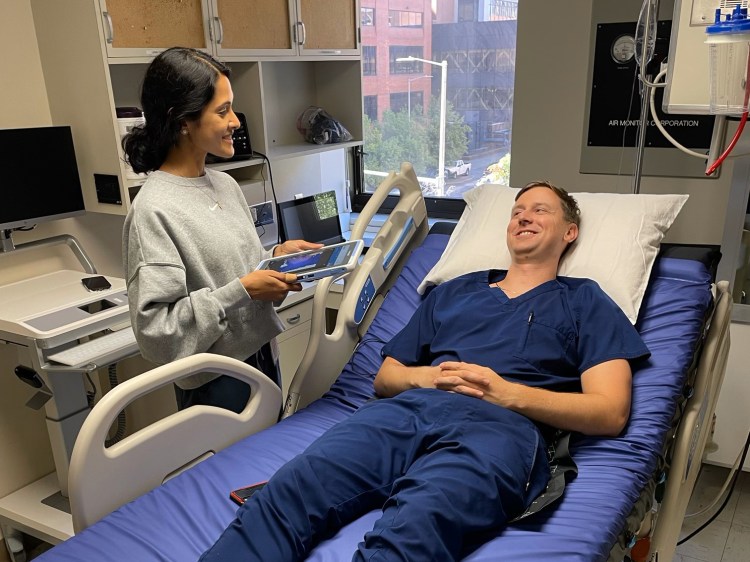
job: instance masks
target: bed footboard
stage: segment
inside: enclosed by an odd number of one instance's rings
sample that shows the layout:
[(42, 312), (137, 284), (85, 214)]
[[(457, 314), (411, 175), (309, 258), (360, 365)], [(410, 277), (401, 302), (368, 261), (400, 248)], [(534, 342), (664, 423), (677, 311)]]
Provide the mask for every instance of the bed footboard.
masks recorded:
[(344, 288), (341, 303), (332, 330), (327, 330), (326, 313), (327, 296), (334, 279), (329, 277), (318, 282), (314, 296), (310, 338), (305, 354), (291, 383), (284, 411), (286, 417), (315, 400), (328, 390), (350, 357), (359, 339), (366, 329), (390, 286), (394, 283), (403, 264), (413, 248), (423, 241), (428, 231), (427, 212), (419, 183), (411, 163), (404, 162), (399, 173), (391, 172), (379, 186), (361, 213), (351, 232), (351, 239), (363, 238), (365, 230), (387, 197), (396, 189), (399, 193), (398, 202), (385, 221), (358, 267), (344, 278)]
[[(120, 384), (103, 396), (85, 420), (74, 446), (69, 471), (69, 493), (74, 531), (79, 532), (118, 507), (160, 485), (174, 475), (246, 436), (272, 425), (277, 421), (281, 406), (281, 391), (269, 378), (256, 369), (240, 361), (219, 355), (203, 353), (181, 359), (139, 375)], [(209, 406), (194, 406), (170, 415), (140, 430), (109, 447), (104, 447), (108, 431), (120, 412), (133, 401), (159, 388), (191, 374), (206, 371), (232, 376), (251, 386), (251, 396), (244, 410), (238, 414), (231, 411)]]

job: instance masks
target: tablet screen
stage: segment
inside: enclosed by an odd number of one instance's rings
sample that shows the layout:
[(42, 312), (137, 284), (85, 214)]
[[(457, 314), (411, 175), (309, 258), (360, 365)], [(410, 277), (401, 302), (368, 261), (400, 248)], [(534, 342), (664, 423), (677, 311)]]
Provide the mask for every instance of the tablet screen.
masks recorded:
[(312, 252), (279, 257), (268, 261), (267, 268), (284, 273), (303, 273), (307, 271), (329, 268), (347, 264), (351, 259), (353, 253), (358, 245), (352, 243), (345, 243), (343, 244), (325, 247)]

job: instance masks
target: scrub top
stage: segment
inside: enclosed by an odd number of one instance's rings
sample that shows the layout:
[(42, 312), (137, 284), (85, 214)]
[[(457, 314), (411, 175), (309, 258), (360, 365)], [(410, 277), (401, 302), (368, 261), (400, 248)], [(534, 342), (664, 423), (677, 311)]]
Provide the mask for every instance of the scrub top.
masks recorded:
[(581, 392), (580, 375), (588, 369), (606, 361), (617, 359), (633, 360), (648, 357), (650, 353), (636, 330), (621, 310), (593, 280), (558, 276), (515, 298), (509, 299), (504, 292), (490, 284), (505, 278), (506, 270), (491, 270), (467, 274), (442, 284), (431, 291), (406, 325), (382, 350), (382, 355), (391, 357), (406, 365), (436, 365), (445, 361), (459, 361), (481, 365), (489, 368), (510, 381), (561, 392)]

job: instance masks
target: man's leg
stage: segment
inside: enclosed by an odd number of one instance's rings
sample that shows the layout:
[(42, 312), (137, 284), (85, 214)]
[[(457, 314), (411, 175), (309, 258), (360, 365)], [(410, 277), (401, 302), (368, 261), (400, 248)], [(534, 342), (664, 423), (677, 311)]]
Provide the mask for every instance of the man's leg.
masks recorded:
[(459, 560), (465, 545), (466, 537), (501, 527), (510, 519), (523, 511), (529, 502), (544, 489), (548, 476), (545, 446), (533, 424), (521, 416), (474, 398), (462, 397), (434, 391), (432, 410), (426, 413), (426, 417), (438, 420), (423, 443), (425, 449), (403, 476), (395, 481), (392, 494), (383, 508), (383, 515), (360, 544), (353, 560), (414, 562)]
[(257, 493), (239, 510), (236, 518), (201, 560), (226, 562), (232, 560), (274, 562), (289, 562), (304, 558), (315, 545), (355, 518), (383, 504), (390, 493), (394, 480), (402, 475), (421, 451), (418, 435), (420, 430), (419, 409), (408, 400), (382, 400), (365, 405), (350, 418), (336, 425), (278, 471), (261, 491)]

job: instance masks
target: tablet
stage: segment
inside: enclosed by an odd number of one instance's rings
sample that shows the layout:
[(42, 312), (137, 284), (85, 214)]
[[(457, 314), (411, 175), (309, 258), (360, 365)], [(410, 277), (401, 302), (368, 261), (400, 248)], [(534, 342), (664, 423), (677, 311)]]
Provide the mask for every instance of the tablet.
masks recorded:
[(341, 275), (354, 269), (364, 246), (363, 240), (353, 240), (323, 247), (315, 250), (310, 250), (271, 258), (261, 261), (256, 269), (269, 269), (284, 273), (293, 273), (297, 275), (297, 281), (303, 281), (307, 282), (317, 280), (329, 276)]

